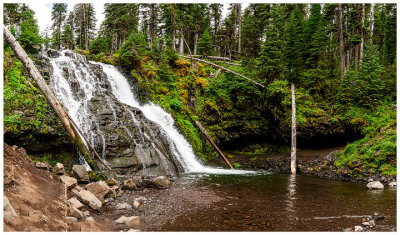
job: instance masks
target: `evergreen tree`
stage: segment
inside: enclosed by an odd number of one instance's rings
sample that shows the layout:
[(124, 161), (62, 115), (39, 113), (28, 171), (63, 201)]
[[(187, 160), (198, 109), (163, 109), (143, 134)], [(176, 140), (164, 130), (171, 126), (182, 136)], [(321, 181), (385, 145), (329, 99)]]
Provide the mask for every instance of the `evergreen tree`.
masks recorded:
[(200, 38), (198, 42), (198, 48), (201, 54), (206, 56), (211, 54), (212, 52), (213, 46), (212, 48), (213, 40), (213, 39), (210, 34), (208, 29), (206, 29)]
[(67, 10), (67, 4), (63, 3), (54, 3), (52, 7), (52, 16), (53, 26), (52, 24), (53, 30), (53, 36), (55, 39), (56, 50), (60, 50), (61, 44), (62, 24), (66, 16)]
[(65, 48), (73, 50), (75, 46), (74, 43), (74, 34), (73, 34), (74, 18), (72, 13), (70, 13), (67, 18), (66, 22), (65, 22), (61, 37), (61, 42), (64, 48)]

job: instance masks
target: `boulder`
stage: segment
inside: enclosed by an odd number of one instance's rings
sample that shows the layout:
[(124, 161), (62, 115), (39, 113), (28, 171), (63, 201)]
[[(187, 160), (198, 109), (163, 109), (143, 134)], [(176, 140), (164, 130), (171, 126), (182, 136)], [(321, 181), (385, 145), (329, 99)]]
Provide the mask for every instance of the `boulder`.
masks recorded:
[(116, 179), (117, 177), (117, 173), (113, 170), (107, 170), (102, 173), (108, 178), (106, 179)]
[(85, 204), (89, 205), (92, 209), (96, 210), (100, 210), (101, 206), (102, 208), (102, 203), (92, 192), (85, 190), (81, 190), (83, 191), (78, 192), (78, 196)]
[(384, 219), (384, 215), (382, 215), (376, 212), (374, 212), (373, 219), (376, 221), (383, 220)]
[(85, 189), (81, 188), (83, 187), (78, 186), (74, 187), (71, 191), (74, 195), (78, 196), (78, 193), (83, 190)]
[(57, 50), (49, 49), (47, 52), (47, 56), (51, 58), (56, 58), (60, 56), (59, 52)]
[(384, 185), (380, 182), (378, 181), (375, 181), (371, 182), (367, 184), (367, 188), (371, 190), (379, 190), (384, 189)]
[(160, 177), (157, 177), (153, 180), (154, 184), (157, 188), (169, 188), (171, 184), (171, 182), (167, 177), (163, 176), (158, 176)]
[(122, 189), (129, 190), (137, 190), (137, 187), (135, 183), (130, 179), (126, 180), (125, 180), (123, 184)]
[(375, 221), (373, 220), (371, 220), (368, 222), (370, 227), (374, 227), (375, 225)]
[(3, 215), (5, 219), (9, 219), (13, 218), (17, 215), (15, 211), (9, 201), (7, 197), (5, 196), (4, 195), (3, 201), (4, 205), (3, 203)]
[(104, 196), (108, 194), (111, 189), (110, 188), (104, 181), (97, 181), (99, 182), (94, 182), (89, 184), (85, 186), (85, 189), (91, 192), (103, 203), (104, 203)]
[(72, 207), (79, 209), (83, 207), (83, 205), (79, 200), (74, 197), (73, 197), (68, 200), (68, 204)]
[(51, 168), (50, 164), (46, 162), (36, 162), (35, 166), (38, 168), (48, 170), (52, 169)]
[(52, 169), (53, 174), (60, 175), (65, 174), (65, 172), (64, 165), (61, 163), (57, 163)]
[(76, 208), (71, 206), (70, 208), (69, 206), (69, 214), (73, 217), (80, 219), (83, 219), (83, 214), (80, 210)]
[(125, 221), (125, 224), (128, 228), (133, 229), (138, 229), (140, 225), (140, 217), (138, 216), (130, 216), (132, 217), (127, 217)]
[(392, 182), (391, 183), (390, 182), (388, 186), (390, 187), (388, 188), (396, 188), (397, 186), (397, 182)]
[(122, 215), (119, 219), (115, 220), (115, 223), (121, 224), (125, 223), (125, 222), (127, 218), (128, 217), (123, 216)]
[(116, 205), (116, 209), (119, 210), (128, 210), (132, 209), (132, 206), (125, 202), (121, 203), (119, 203)]
[(82, 165), (73, 165), (72, 169), (73, 173), (73, 176), (77, 178), (80, 182), (88, 182), (89, 180), (89, 178), (87, 172), (86, 167)]
[(64, 175), (62, 175), (61, 177), (60, 175), (60, 180), (66, 185), (67, 189), (70, 189), (76, 186), (77, 186), (77, 180), (75, 178)]
[(355, 226), (354, 229), (355, 232), (361, 232), (365, 230), (360, 226)]

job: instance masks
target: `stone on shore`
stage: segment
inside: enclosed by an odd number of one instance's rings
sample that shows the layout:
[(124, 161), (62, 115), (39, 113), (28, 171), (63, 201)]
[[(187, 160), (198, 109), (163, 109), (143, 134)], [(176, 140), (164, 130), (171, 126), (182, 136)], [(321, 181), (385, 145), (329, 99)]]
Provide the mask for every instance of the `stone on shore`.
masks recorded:
[(171, 182), (167, 177), (163, 176), (159, 176), (155, 178), (153, 182), (154, 182), (154, 185), (158, 188), (169, 188), (171, 184)]
[(126, 180), (125, 180), (123, 184), (122, 189), (129, 190), (137, 190), (137, 187), (135, 183), (130, 179)]
[(4, 202), (3, 207), (3, 215), (5, 219), (10, 219), (16, 217), (17, 215), (15, 211), (9, 201), (7, 197), (5, 196), (4, 195), (3, 204)]
[(119, 210), (128, 210), (132, 209), (132, 206), (125, 202), (121, 203), (119, 203), (116, 205), (116, 209)]
[(388, 188), (396, 188), (397, 186), (397, 182), (392, 182), (391, 183), (390, 182), (388, 186), (390, 187)]
[(125, 222), (127, 218), (128, 217), (122, 216), (118, 219), (114, 221), (117, 223), (120, 224), (126, 223)]
[(36, 162), (35, 166), (38, 168), (47, 170), (51, 169), (51, 167), (49, 163), (45, 162)]
[(125, 225), (129, 228), (134, 229), (138, 229), (140, 225), (140, 217), (138, 216), (133, 216), (126, 218), (125, 223)]
[(354, 229), (355, 232), (361, 232), (365, 230), (360, 226), (355, 226)]
[(68, 202), (71, 207), (74, 207), (78, 209), (82, 208), (84, 206), (77, 198), (73, 197), (69, 199)]
[(94, 182), (89, 184), (85, 186), (85, 189), (91, 192), (103, 203), (105, 202), (104, 200), (104, 196), (108, 194), (111, 189), (110, 188), (105, 181), (99, 181), (98, 182)]
[(75, 178), (64, 175), (63, 174), (60, 178), (61, 181), (66, 185), (67, 189), (70, 189), (76, 186), (77, 186), (77, 180)]
[(80, 219), (83, 219), (83, 214), (80, 210), (76, 208), (71, 206), (70, 208), (69, 206), (69, 214), (73, 217)]
[(135, 200), (134, 199), (133, 206), (135, 209), (136, 209), (140, 207), (141, 203), (139, 201)]
[(64, 165), (61, 163), (57, 163), (52, 169), (53, 174), (60, 175), (65, 174), (65, 172)]
[(85, 190), (81, 190), (83, 191), (78, 192), (78, 196), (83, 202), (84, 203), (88, 205), (93, 209), (96, 210), (100, 210), (101, 206), (102, 208), (102, 203), (92, 192)]
[(94, 221), (93, 217), (89, 216), (91, 217), (87, 217), (85, 220), (89, 222), (94, 222)]
[(73, 173), (73, 176), (77, 178), (80, 182), (88, 182), (89, 180), (89, 178), (87, 172), (86, 167), (82, 165), (73, 165), (72, 169)]
[(378, 181), (375, 181), (371, 182), (367, 184), (367, 188), (373, 190), (379, 190), (384, 189), (384, 185), (380, 182)]

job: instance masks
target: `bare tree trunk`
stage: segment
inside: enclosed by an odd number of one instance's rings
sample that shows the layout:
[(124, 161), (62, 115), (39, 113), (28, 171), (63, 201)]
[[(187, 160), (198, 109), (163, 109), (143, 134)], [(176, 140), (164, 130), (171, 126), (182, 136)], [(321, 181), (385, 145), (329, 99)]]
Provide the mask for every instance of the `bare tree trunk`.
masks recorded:
[(295, 100), (294, 83), (292, 83), (291, 86), (292, 105), (292, 129), (291, 142), (292, 140), (291, 149), (291, 172), (292, 174), (296, 174), (296, 107)]
[(198, 36), (198, 32), (196, 32), (194, 36), (194, 43), (193, 54), (196, 55), (197, 53), (197, 48)]
[(197, 120), (195, 123), (202, 133), (210, 143), (216, 150), (226, 163), (230, 168), (234, 168), (233, 167), (226, 157), (224, 155), (217, 146), (205, 130), (202, 126)]
[(342, 5), (343, 4), (339, 3), (339, 15), (338, 19), (339, 27), (339, 45), (340, 63), (340, 78), (341, 82), (343, 80), (345, 68), (344, 67), (344, 51), (343, 32), (343, 26), (342, 22), (343, 12)]
[[(39, 87), (45, 96), (50, 105), (51, 105), (65, 128), (70, 136), (86, 159), (92, 159), (87, 148), (84, 143), (79, 134), (77, 129), (73, 125), (73, 124), (69, 118), (68, 115), (51, 90), (48, 86), (33, 62), (26, 53), (7, 28), (3, 24), (3, 29), (4, 37), (7, 42), (11, 47), (17, 56), (21, 61), (32, 77), (36, 82)], [(90, 164), (93, 161), (88, 161), (88, 162), (93, 168), (98, 169), (98, 167), (94, 163)]]
[(360, 66), (362, 63), (364, 47), (364, 33), (365, 35), (364, 31), (365, 31), (364, 29), (365, 25), (364, 27), (365, 15), (365, 3), (363, 3), (362, 6), (362, 20), (361, 18), (362, 24), (361, 35), (360, 52)]
[(181, 29), (180, 32), (181, 36), (180, 38), (179, 45), (179, 49), (178, 53), (181, 55), (183, 55), (184, 49), (183, 33)]
[(238, 19), (238, 49), (239, 55), (240, 57), (241, 49), (241, 4), (239, 3), (237, 7)]
[(375, 4), (371, 3), (371, 7), (369, 19), (370, 25), (369, 24), (370, 34), (370, 41), (372, 42), (373, 33), (373, 29), (374, 15), (373, 16), (374, 10), (374, 5)]

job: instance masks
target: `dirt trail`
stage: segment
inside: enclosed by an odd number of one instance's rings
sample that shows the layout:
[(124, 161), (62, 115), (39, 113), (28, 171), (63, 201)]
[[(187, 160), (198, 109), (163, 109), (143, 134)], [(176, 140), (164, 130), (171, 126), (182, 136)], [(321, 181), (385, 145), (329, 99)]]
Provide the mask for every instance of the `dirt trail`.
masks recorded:
[(107, 231), (108, 224), (96, 222), (90, 223), (86, 221), (75, 223), (70, 222), (65, 219), (67, 210), (64, 185), (61, 181), (54, 179), (49, 171), (39, 169), (35, 167), (33, 162), (28, 158), (26, 153), (23, 148), (14, 147), (4, 144), (4, 194), (9, 200), (17, 214), (17, 216), (11, 219), (4, 219), (4, 231)]

